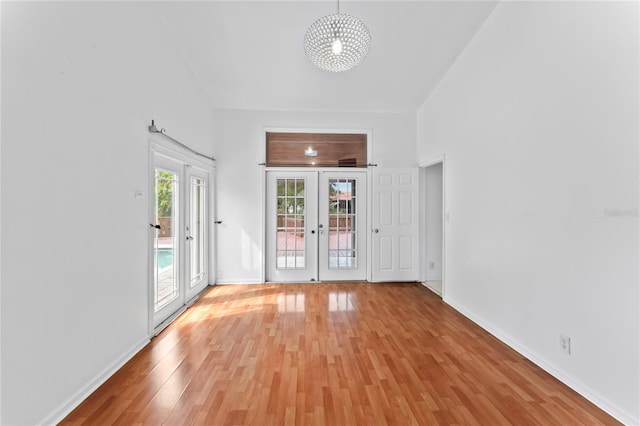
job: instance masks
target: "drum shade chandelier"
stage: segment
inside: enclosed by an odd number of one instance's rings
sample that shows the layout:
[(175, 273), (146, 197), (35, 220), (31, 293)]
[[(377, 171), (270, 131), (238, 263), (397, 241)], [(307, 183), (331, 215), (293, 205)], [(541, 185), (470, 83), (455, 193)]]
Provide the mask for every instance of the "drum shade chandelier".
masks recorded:
[(340, 72), (350, 70), (359, 64), (366, 56), (370, 48), (371, 36), (366, 26), (358, 18), (344, 14), (340, 14), (339, 0), (337, 0), (337, 14), (324, 16), (313, 23), (307, 31), (304, 38), (305, 53), (311, 62), (320, 69), (331, 72)]

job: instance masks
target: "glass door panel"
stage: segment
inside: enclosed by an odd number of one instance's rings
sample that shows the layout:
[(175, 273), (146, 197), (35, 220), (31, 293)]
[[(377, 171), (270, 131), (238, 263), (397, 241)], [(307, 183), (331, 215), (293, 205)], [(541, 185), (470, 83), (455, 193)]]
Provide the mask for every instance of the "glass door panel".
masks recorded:
[(366, 280), (366, 232), (365, 228), (366, 220), (366, 172), (320, 172), (319, 191), (319, 275), (321, 280)]
[(357, 268), (357, 234), (355, 209), (356, 203), (356, 179), (328, 179), (329, 204), (328, 215), (328, 269), (352, 269)]
[(277, 178), (276, 183), (277, 193), (276, 256), (276, 269), (302, 269), (306, 268), (305, 223), (305, 178)]
[(207, 173), (201, 172), (190, 171), (189, 176), (189, 181), (188, 222), (186, 229), (188, 277), (188, 281), (189, 287), (187, 293), (187, 298), (194, 296), (208, 285), (208, 270), (207, 265), (208, 249), (208, 228), (207, 224), (208, 210), (207, 184), (208, 180)]
[(205, 214), (206, 187), (203, 179), (196, 177), (191, 177), (191, 206), (190, 223), (188, 228), (189, 234), (191, 259), (190, 266), (190, 286), (192, 287), (200, 281), (201, 281), (205, 273), (205, 234), (204, 236), (205, 226), (204, 220)]
[(164, 160), (162, 165), (158, 164), (155, 168), (154, 179), (154, 201), (155, 229), (153, 259), (153, 298), (154, 320), (160, 322), (171, 313), (174, 308), (181, 305), (183, 296), (180, 284), (180, 246), (179, 242), (180, 230), (180, 211), (179, 207), (180, 183), (180, 164), (173, 164)]
[(267, 172), (267, 215), (266, 219), (267, 229), (267, 253), (266, 281), (317, 281), (317, 241), (316, 237), (317, 209), (317, 174), (313, 172)]

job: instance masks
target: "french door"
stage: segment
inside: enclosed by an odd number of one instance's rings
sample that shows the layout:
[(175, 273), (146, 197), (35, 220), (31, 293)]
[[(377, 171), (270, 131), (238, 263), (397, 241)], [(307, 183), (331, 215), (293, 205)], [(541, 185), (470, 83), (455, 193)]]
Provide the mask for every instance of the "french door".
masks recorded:
[(208, 208), (209, 202), (208, 197), (209, 173), (192, 165), (154, 152), (154, 177), (153, 216), (151, 226), (154, 231), (152, 241), (152, 280), (153, 323), (154, 329), (179, 310), (192, 298), (208, 285)]
[(279, 282), (296, 281), (365, 280), (367, 268), (367, 237), (366, 233), (367, 209), (366, 191), (367, 173), (360, 171), (267, 171), (266, 263), (266, 280)]

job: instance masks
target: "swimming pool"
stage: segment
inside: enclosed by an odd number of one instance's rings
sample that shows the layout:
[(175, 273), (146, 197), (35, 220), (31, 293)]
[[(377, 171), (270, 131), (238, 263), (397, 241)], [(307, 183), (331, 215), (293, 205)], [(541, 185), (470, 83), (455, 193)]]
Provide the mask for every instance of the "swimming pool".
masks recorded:
[(173, 265), (173, 248), (156, 248), (154, 257), (156, 262), (159, 269), (163, 269)]

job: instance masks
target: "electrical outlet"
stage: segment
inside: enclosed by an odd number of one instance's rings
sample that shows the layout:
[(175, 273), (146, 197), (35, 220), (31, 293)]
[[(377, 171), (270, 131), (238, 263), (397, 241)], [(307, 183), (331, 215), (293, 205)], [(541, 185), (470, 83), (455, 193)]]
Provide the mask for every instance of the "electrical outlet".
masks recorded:
[(560, 345), (561, 351), (566, 353), (567, 354), (571, 354), (570, 345), (570, 337), (560, 334)]
[(435, 263), (434, 261), (430, 261), (429, 264), (429, 269), (433, 270), (434, 268), (435, 270)]

